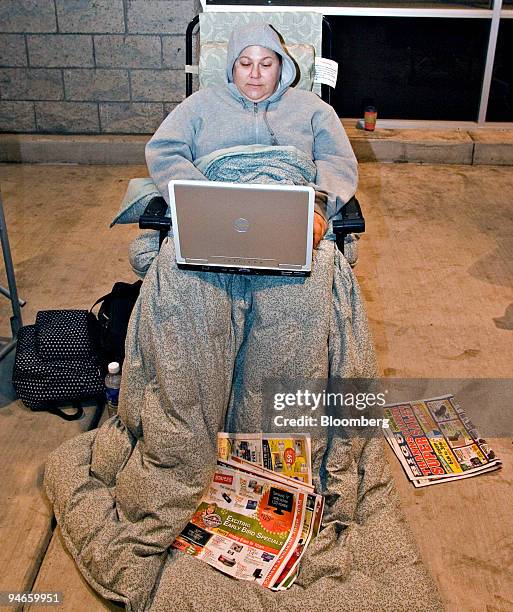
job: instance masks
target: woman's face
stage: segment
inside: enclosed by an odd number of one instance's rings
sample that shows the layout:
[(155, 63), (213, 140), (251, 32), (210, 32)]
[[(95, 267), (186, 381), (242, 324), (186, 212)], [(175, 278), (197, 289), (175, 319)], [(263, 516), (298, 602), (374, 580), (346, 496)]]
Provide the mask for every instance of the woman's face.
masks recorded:
[(267, 98), (274, 93), (277, 87), (281, 72), (281, 64), (278, 55), (273, 51), (261, 46), (249, 46), (244, 49), (234, 63), (233, 74), (233, 80), (238, 89), (245, 97), (254, 102), (259, 102)]

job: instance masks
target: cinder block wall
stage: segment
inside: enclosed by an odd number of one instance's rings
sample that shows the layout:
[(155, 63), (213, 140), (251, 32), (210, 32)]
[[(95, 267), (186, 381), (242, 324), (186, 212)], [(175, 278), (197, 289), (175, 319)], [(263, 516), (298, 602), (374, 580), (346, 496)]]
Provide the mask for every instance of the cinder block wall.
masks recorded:
[(0, 0), (0, 132), (97, 134), (104, 133), (131, 134), (152, 133), (171, 109), (184, 98), (185, 29), (188, 23), (201, 10), (199, 0)]

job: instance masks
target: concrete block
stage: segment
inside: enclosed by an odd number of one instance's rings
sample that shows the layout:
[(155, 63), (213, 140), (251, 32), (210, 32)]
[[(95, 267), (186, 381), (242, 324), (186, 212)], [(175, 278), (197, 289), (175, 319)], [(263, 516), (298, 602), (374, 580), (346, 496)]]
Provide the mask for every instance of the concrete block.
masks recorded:
[(129, 101), (130, 97), (128, 71), (124, 70), (92, 69), (67, 69), (63, 71), (64, 76), (65, 96), (67, 100), (98, 101)]
[(28, 62), (24, 35), (15, 34), (0, 34), (0, 65), (7, 67), (22, 67), (27, 66)]
[(171, 103), (164, 103), (164, 119), (169, 114), (177, 107), (179, 103), (173, 102)]
[(478, 165), (513, 165), (513, 144), (511, 143), (494, 144), (476, 143), (474, 146), (474, 151), (473, 164)]
[(474, 152), (473, 163), (477, 165), (485, 164), (494, 165), (513, 165), (513, 132), (510, 130), (494, 130), (486, 129), (471, 131), (469, 134), (474, 143)]
[(125, 32), (123, 0), (56, 0), (56, 6), (58, 23), (60, 32), (87, 33), (108, 33)]
[(441, 164), (472, 164), (473, 141), (465, 132), (455, 131), (409, 129), (377, 129), (373, 132), (365, 132), (345, 123), (344, 125), (356, 155), (359, 161), (368, 161), (415, 162)]
[(0, 98), (14, 100), (38, 100), (42, 99), (51, 100), (61, 100), (64, 96), (62, 77), (61, 71), (56, 69), (5, 68), (0, 70)]
[(364, 162), (398, 162), (444, 164), (471, 164), (473, 147), (471, 143), (450, 144), (418, 143), (410, 143), (401, 141), (372, 139), (368, 140), (358, 139), (350, 140), (355, 154), (358, 160)]
[(193, 4), (188, 0), (129, 0), (127, 4), (128, 32), (139, 33), (180, 34), (184, 34), (188, 24), (197, 13)]
[(117, 35), (99, 35), (94, 37), (94, 41), (96, 65), (100, 67), (129, 68), (145, 68), (150, 69), (157, 68), (161, 68), (162, 64), (161, 49), (161, 41), (159, 36), (147, 36), (129, 35), (125, 36)]
[(41, 67), (94, 67), (92, 36), (65, 34), (63, 35), (32, 35), (27, 37), (30, 66)]
[(64, 163), (87, 164), (145, 164), (145, 145), (150, 136), (88, 135), (48, 135), (0, 134), (0, 163)]
[(404, 159), (409, 162), (417, 162), (437, 164), (472, 164), (473, 145), (470, 141), (466, 143), (453, 143), (449, 144), (443, 143), (436, 144), (432, 143), (408, 143), (404, 145)]
[(132, 99), (135, 101), (180, 101), (184, 99), (185, 93), (185, 75), (184, 71), (174, 70), (132, 70), (131, 75)]
[(33, 102), (23, 101), (2, 101), (0, 104), (0, 131), (5, 132), (30, 132), (36, 129), (35, 123), (34, 106)]
[(163, 119), (163, 107), (161, 103), (100, 103), (100, 115), (102, 132), (106, 133), (131, 134), (153, 134)]
[(2, 0), (0, 3), (0, 32), (17, 32), (21, 33), (36, 32), (55, 32), (57, 29), (54, 4), (53, 0)]
[(351, 145), (358, 162), (396, 161), (405, 161), (404, 158), (402, 143), (390, 141), (369, 141), (362, 139), (358, 139), (354, 140), (350, 138)]
[(185, 60), (185, 36), (164, 36), (162, 39), (162, 46), (163, 64), (165, 68), (178, 69), (184, 70)]
[(39, 131), (53, 133), (99, 133), (99, 121), (97, 103), (71, 102), (65, 101), (63, 102), (36, 102), (35, 105), (37, 126)]

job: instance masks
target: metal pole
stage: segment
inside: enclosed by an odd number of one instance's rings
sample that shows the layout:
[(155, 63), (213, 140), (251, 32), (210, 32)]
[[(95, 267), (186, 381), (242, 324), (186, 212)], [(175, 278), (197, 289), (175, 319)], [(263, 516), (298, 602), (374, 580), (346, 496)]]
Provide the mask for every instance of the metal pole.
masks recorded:
[(0, 353), (0, 359), (15, 346), (15, 339), (18, 331), (22, 324), (22, 319), (20, 305), (20, 301), (18, 297), (13, 264), (10, 249), (8, 236), (4, 212), (2, 195), (0, 190), (0, 236), (6, 273), (8, 281), (10, 299), (12, 306), (13, 315), (11, 318), (11, 327), (13, 340), (6, 345)]
[[(192, 64), (192, 55), (193, 35), (193, 31), (199, 22), (199, 14), (191, 20), (186, 29), (186, 58), (185, 62), (187, 66)], [(186, 72), (186, 97), (189, 97), (192, 93), (192, 74)]]
[[(4, 295), (6, 298), (11, 299), (11, 296), (8, 290), (4, 287), (0, 285), (0, 294)], [(26, 303), (26, 301), (20, 298), (19, 300), (18, 300), (21, 307), (23, 307)]]
[(490, 91), (493, 71), (496, 47), (500, 22), (502, 5), (502, 0), (494, 0), (492, 16), (490, 27), (490, 32), (487, 50), (486, 60), (481, 95), (478, 118), (478, 124), (483, 125), (486, 120), (487, 111)]

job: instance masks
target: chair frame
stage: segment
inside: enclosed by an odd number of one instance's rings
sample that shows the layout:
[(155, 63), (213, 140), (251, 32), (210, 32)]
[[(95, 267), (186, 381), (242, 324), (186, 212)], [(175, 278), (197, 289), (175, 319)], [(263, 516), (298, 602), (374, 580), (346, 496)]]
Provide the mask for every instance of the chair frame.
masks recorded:
[(0, 238), (6, 275), (8, 283), (8, 289), (0, 285), (0, 295), (7, 298), (11, 302), (12, 314), (10, 321), (12, 336), (5, 344), (0, 344), (0, 360), (16, 347), (17, 340), (17, 336), (19, 329), (23, 326), (22, 319), (21, 308), (26, 304), (25, 300), (20, 299), (18, 295), (14, 269), (11, 253), (9, 240), (3, 205), (3, 200), (1, 190), (0, 193)]

